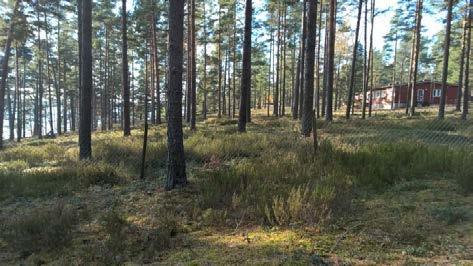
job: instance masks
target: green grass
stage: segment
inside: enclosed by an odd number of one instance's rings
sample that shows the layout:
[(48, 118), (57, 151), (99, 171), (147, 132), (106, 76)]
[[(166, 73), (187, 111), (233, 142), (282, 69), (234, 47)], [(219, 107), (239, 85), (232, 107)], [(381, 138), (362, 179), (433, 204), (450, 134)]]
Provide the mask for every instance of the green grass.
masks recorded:
[[(190, 186), (181, 190), (164, 192), (162, 188), (166, 165), (166, 132), (163, 126), (151, 127), (147, 161), (147, 180), (138, 180), (143, 132), (137, 128), (129, 138), (123, 138), (121, 132), (96, 133), (93, 137), (93, 160), (87, 163), (77, 162), (78, 148), (73, 135), (52, 140), (27, 140), (0, 152), (0, 221), (7, 221), (9, 231), (40, 243), (47, 240), (20, 220), (42, 223), (53, 217), (37, 215), (42, 212), (54, 217), (56, 212), (46, 210), (60, 199), (82, 214), (80, 221), (67, 226), (68, 241), (64, 249), (39, 248), (33, 256), (29, 247), (22, 257), (16, 256), (14, 238), (5, 235), (0, 238), (0, 253), (9, 254), (2, 259), (6, 264), (46, 262), (61, 264), (111, 264), (129, 262), (141, 263), (240, 264), (306, 264), (320, 259), (331, 262), (337, 260), (349, 263), (389, 263), (409, 260), (422, 263), (432, 259), (432, 254), (451, 254), (457, 262), (468, 260), (467, 251), (473, 240), (472, 224), (473, 149), (450, 140), (469, 139), (468, 126), (459, 121), (441, 122), (441, 127), (422, 115), (414, 119), (376, 118), (369, 120), (337, 121), (331, 125), (318, 124), (321, 140), (317, 156), (313, 154), (311, 139), (304, 139), (299, 136), (297, 123), (287, 118), (276, 119), (257, 116), (249, 126), (246, 134), (236, 133), (234, 120), (209, 119), (206, 123), (199, 123), (197, 132), (185, 131), (185, 147)], [(438, 242), (434, 236), (444, 237), (448, 243)], [(458, 238), (455, 232), (462, 232), (463, 238)], [(423, 134), (430, 133), (430, 142)]]

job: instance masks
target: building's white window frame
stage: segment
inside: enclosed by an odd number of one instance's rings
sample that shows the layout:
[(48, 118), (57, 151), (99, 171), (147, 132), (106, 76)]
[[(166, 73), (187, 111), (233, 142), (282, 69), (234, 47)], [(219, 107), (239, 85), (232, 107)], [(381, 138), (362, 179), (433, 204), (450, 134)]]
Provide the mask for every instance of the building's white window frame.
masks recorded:
[(436, 89), (438, 88), (434, 89), (432, 93), (433, 97), (441, 97), (442, 91), (441, 89)]

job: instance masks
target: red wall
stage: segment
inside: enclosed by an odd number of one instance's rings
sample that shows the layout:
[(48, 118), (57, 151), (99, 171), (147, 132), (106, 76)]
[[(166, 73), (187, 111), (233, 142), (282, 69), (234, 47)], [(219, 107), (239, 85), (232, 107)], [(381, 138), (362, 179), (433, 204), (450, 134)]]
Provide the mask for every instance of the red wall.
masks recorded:
[[(424, 90), (424, 99), (423, 103), (427, 103), (431, 105), (438, 105), (440, 102), (440, 97), (433, 97), (433, 93), (435, 89), (442, 89), (442, 84), (438, 83), (425, 82), (416, 84), (416, 100), (417, 98), (417, 90)], [(408, 99), (407, 94), (408, 90), (406, 85), (399, 85), (401, 86), (396, 86), (396, 90), (395, 103), (399, 103), (399, 95), (401, 104), (406, 104)], [(458, 86), (447, 85), (447, 93), (446, 98), (447, 104), (451, 105), (456, 103), (457, 93)]]

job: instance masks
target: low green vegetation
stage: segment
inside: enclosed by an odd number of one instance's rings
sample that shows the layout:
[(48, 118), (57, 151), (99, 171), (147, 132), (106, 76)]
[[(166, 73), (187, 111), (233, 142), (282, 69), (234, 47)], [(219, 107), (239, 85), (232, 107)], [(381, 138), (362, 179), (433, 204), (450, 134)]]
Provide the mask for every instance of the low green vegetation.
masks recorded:
[[(212, 119), (199, 126), (197, 132), (185, 132), (186, 157), (189, 166), (190, 186), (178, 191), (164, 192), (162, 188), (166, 162), (165, 127), (151, 128), (146, 180), (136, 180), (139, 174), (142, 131), (134, 129), (132, 137), (125, 138), (118, 132), (94, 134), (93, 162), (78, 162), (74, 135), (51, 140), (29, 140), (0, 152), (0, 190), (2, 231), (0, 242), (4, 263), (23, 262), (119, 264), (128, 261), (139, 263), (161, 262), (170, 264), (179, 263), (307, 264), (314, 261), (358, 263), (388, 263), (392, 261), (442, 262), (445, 255), (461, 263), (472, 259), (468, 252), (473, 246), (472, 218), (473, 150), (469, 145), (445, 145), (401, 138), (396, 141), (368, 141), (353, 141), (352, 134), (344, 136), (346, 132), (368, 135), (376, 133), (417, 130), (416, 125), (390, 121), (377, 129), (359, 121), (320, 126), (321, 144), (315, 156), (311, 141), (300, 138), (297, 124), (291, 120), (257, 117), (245, 134), (236, 133), (234, 121)], [(451, 135), (468, 137), (460, 127), (439, 130)], [(419, 121), (422, 129), (429, 130), (428, 122)]]

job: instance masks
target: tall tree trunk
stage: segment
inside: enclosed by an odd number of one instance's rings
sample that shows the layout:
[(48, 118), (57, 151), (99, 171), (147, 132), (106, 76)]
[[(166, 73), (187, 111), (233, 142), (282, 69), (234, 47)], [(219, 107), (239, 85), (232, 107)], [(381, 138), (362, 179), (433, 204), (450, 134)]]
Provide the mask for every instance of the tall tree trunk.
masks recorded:
[[(7, 84), (7, 106), (8, 112), (9, 136), (9, 140), (12, 141), (14, 140), (14, 118), (15, 108), (15, 104), (12, 99), (12, 91)], [(15, 95), (14, 98), (16, 98)]]
[(153, 30), (152, 29), (153, 45), (154, 64), (155, 76), (155, 90), (156, 94), (155, 101), (156, 110), (155, 119), (156, 124), (160, 124), (162, 123), (161, 116), (161, 108), (162, 110), (160, 94), (161, 96), (160, 79), (160, 70), (159, 65), (158, 50), (157, 35), (156, 30), (157, 32), (156, 25), (156, 17), (153, 11), (153, 22), (152, 26)]
[(467, 25), (468, 30), (467, 37), (467, 41), (465, 53), (466, 57), (465, 64), (463, 79), (463, 85), (464, 89), (463, 96), (463, 105), (462, 120), (466, 120), (469, 113), (469, 102), (471, 94), (471, 92), (469, 86), (470, 63), (471, 54), (471, 35), (473, 15), (473, 0), (470, 0), (469, 5), (469, 13)]
[(204, 60), (203, 81), (203, 86), (202, 90), (203, 94), (203, 104), (202, 109), (203, 119), (206, 120), (207, 118), (207, 93), (208, 95), (207, 88), (207, 63), (208, 65), (207, 58), (207, 35), (206, 14), (205, 1), (202, 2), (203, 8), (203, 25), (204, 45)]
[(127, 25), (127, 19), (126, 0), (122, 0), (122, 81), (123, 103), (123, 124), (124, 136), (131, 136), (130, 115), (130, 90), (128, 64), (128, 60)]
[(227, 79), (229, 68), (228, 63), (229, 59), (229, 55), (228, 51), (225, 51), (225, 53), (223, 65), (223, 76), (222, 95), (222, 114), (225, 116), (227, 113), (227, 103), (226, 101), (227, 97), (226, 97), (228, 89), (227, 86)]
[(67, 99), (68, 95), (66, 87), (67, 87), (66, 68), (66, 60), (64, 56), (63, 61), (63, 100), (63, 116), (64, 132), (65, 134), (68, 130), (67, 128), (68, 120), (68, 112)]
[(236, 36), (237, 30), (236, 26), (237, 21), (236, 17), (237, 7), (237, 0), (235, 0), (234, 5), (234, 13), (233, 34), (233, 61), (232, 65), (233, 69), (232, 77), (233, 83), (233, 91), (232, 96), (233, 100), (232, 105), (232, 118), (236, 118), (236, 70), (237, 62), (236, 49), (237, 51), (236, 44)]
[(418, 65), (420, 51), (421, 33), (422, 9), (423, 11), (423, 0), (418, 0), (417, 4), (416, 17), (415, 43), (414, 50), (414, 55), (413, 60), (411, 63), (412, 72), (411, 73), (411, 87), (410, 91), (411, 93), (410, 100), (410, 104), (409, 115), (410, 117), (414, 116), (417, 103), (417, 94), (416, 85), (417, 81)]
[(193, 51), (192, 42), (192, 28), (191, 24), (192, 16), (191, 14), (192, 10), (192, 0), (187, 0), (187, 62), (186, 77), (187, 75), (186, 84), (186, 112), (185, 110), (186, 117), (186, 121), (189, 125), (191, 121), (191, 114), (192, 110), (191, 109), (192, 87), (192, 49)]
[(240, 104), (239, 119), (238, 128), (239, 132), (246, 132), (246, 125), (248, 117), (247, 106), (250, 104), (248, 100), (248, 94), (250, 93), (251, 81), (251, 47), (252, 41), (251, 37), (252, 31), (252, 0), (246, 0), (245, 13), (245, 22), (243, 54), (242, 76), (241, 83), (241, 90), (240, 88), (241, 96)]
[(11, 48), (11, 44), (13, 39), (13, 35), (14, 25), (18, 10), (20, 1), (16, 0), (13, 11), (13, 16), (8, 29), (6, 43), (5, 42), (4, 58), (1, 66), (2, 74), (0, 78), (0, 149), (4, 148), (3, 147), (3, 135), (4, 113), (4, 100), (5, 96), (6, 86), (8, 75), (8, 65)]
[(284, 117), (285, 116), (286, 98), (285, 100), (286, 94), (286, 74), (287, 70), (286, 63), (286, 53), (287, 47), (286, 43), (287, 39), (287, 7), (285, 3), (283, 6), (284, 7), (283, 18), (283, 44), (282, 42), (283, 47), (282, 58), (282, 85), (281, 106), (281, 110), (280, 114)]
[(280, 73), (280, 68), (281, 40), (281, 13), (280, 2), (278, 5), (278, 17), (277, 38), (277, 43), (276, 64), (276, 81), (274, 93), (273, 105), (274, 109), (273, 111), (273, 115), (277, 117), (279, 116), (279, 104)]
[(80, 130), (79, 135), (80, 157), (81, 160), (91, 159), (92, 155), (91, 139), (92, 113), (91, 115), (92, 103), (92, 36), (92, 0), (83, 0), (82, 13), (82, 37), (81, 41), (82, 45), (82, 50), (81, 54), (82, 60), (82, 79), (81, 83), (82, 85), (80, 111)]
[(316, 66), (316, 115), (318, 119), (320, 116), (320, 67), (321, 61), (320, 57), (321, 47), (321, 32), (322, 24), (323, 4), (323, 0), (321, 0), (320, 3), (320, 9), (318, 21), (317, 48), (317, 54), (316, 59), (317, 57)]
[(316, 12), (317, 8), (317, 0), (308, 0), (307, 28), (308, 29), (305, 50), (304, 94), (304, 98), (303, 99), (304, 103), (303, 107), (302, 126), (302, 136), (309, 137), (312, 130), (314, 120), (312, 116), (314, 115), (313, 108), (313, 100), (314, 76), (315, 54), (315, 42), (317, 21), (316, 20), (317, 16)]
[(462, 100), (463, 86), (463, 78), (465, 63), (465, 56), (466, 56), (465, 52), (466, 48), (467, 27), (468, 12), (468, 8), (465, 8), (465, 12), (463, 24), (462, 43), (461, 47), (460, 62), (459, 80), (457, 92), (456, 111), (459, 112), (461, 111)]
[[(370, 35), (369, 64), (368, 70), (371, 74), (368, 75), (371, 82), (369, 88), (370, 88), (370, 92), (369, 109), (368, 116), (371, 117), (372, 113), (372, 98), (374, 82), (374, 49), (373, 42), (374, 24), (375, 14), (376, 0), (372, 0), (371, 5), (371, 31)], [(395, 55), (397, 51), (397, 40), (396, 39)], [(394, 72), (395, 70), (395, 65), (394, 63), (393, 70)], [(394, 96), (393, 98), (393, 104), (394, 102)], [(395, 56), (395, 62), (396, 60), (396, 55)], [(364, 101), (366, 101), (365, 99), (366, 97), (365, 96)]]
[[(400, 100), (400, 89), (399, 91), (399, 95), (397, 95), (396, 88), (396, 74), (397, 58), (397, 54), (398, 38), (397, 31), (395, 36), (394, 53), (393, 70), (392, 83), (394, 95), (392, 102), (393, 101), (391, 109), (395, 110), (395, 99), (397, 96)], [(370, 101), (369, 107), (371, 110), (371, 103)], [(398, 108), (400, 107), (399, 105)], [(401, 81), (402, 83), (402, 80)]]
[(366, 97), (368, 88), (369, 74), (369, 62), (370, 58), (368, 58), (368, 5), (368, 0), (365, 0), (364, 24), (364, 54), (363, 58), (364, 62), (363, 67), (363, 92), (362, 113), (362, 119), (366, 119)]
[[(21, 140), (22, 125), (21, 116), (22, 105), (21, 98), (21, 91), (20, 86), (21, 88), (20, 80), (21, 80), (19, 68), (19, 61), (20, 53), (18, 45), (18, 43), (15, 48), (15, 69), (16, 75), (15, 73), (16, 82), (15, 89), (16, 87), (15, 96), (16, 94), (17, 110), (17, 142), (20, 142)], [(24, 76), (27, 73), (23, 73)]]
[[(271, 95), (272, 79), (272, 74), (273, 74), (272, 70), (274, 62), (273, 58), (274, 50), (273, 52), (274, 42), (274, 38), (272, 33), (273, 31), (271, 27), (270, 32), (270, 45), (269, 43), (270, 49), (269, 59), (268, 74), (268, 85), (267, 100), (266, 98), (267, 104), (266, 108), (267, 110), (267, 115), (269, 118), (270, 114), (270, 101)], [(298, 88), (296, 88), (294, 89), (298, 91)], [(296, 115), (296, 120), (297, 118), (297, 113)], [(299, 74), (299, 72), (296, 73)]]
[(299, 99), (299, 112), (298, 116), (301, 120), (303, 115), (304, 95), (304, 85), (305, 61), (306, 57), (305, 54), (306, 50), (307, 28), (307, 0), (303, 0), (302, 17), (302, 28), (301, 49), (301, 54), (302, 52), (301, 59), (300, 78)]
[(141, 162), (140, 175), (140, 179), (145, 179), (146, 161), (147, 146), (148, 140), (148, 126), (149, 128), (148, 121), (148, 96), (149, 92), (148, 83), (148, 55), (146, 50), (145, 49), (144, 59), (145, 75), (144, 81), (145, 85), (144, 90), (144, 131), (143, 141), (142, 154)]
[(102, 132), (107, 130), (108, 118), (108, 101), (109, 95), (108, 97), (109, 81), (109, 30), (107, 25), (105, 25), (105, 52), (104, 69), (105, 67), (104, 74), (104, 80), (103, 82), (104, 84), (101, 95), (101, 128)]
[(218, 33), (218, 68), (217, 66), (218, 72), (218, 92), (217, 90), (218, 98), (218, 118), (221, 118), (222, 112), (222, 68), (221, 64), (222, 56), (222, 43), (221, 33), (222, 29), (221, 14), (221, 6), (219, 6), (218, 17), (218, 26), (219, 24)]
[[(61, 96), (60, 87), (62, 86), (60, 74), (61, 74), (61, 63), (60, 42), (60, 20), (58, 16), (57, 18), (57, 61), (56, 59), (57, 67), (57, 71), (55, 71), (53, 67), (55, 84), (56, 102), (56, 115), (57, 131), (58, 135), (62, 135), (62, 130), (61, 125), (62, 127), (61, 104)], [(59, 6), (58, 4), (57, 11), (59, 14)]]
[(335, 37), (336, 31), (336, 13), (337, 15), (336, 6), (336, 0), (330, 0), (329, 5), (329, 35), (327, 51), (327, 79), (326, 102), (326, 114), (325, 118), (327, 122), (331, 122), (333, 119), (333, 105), (334, 69), (335, 49), (336, 35)]
[[(81, 109), (80, 111), (81, 106), (80, 101), (82, 97), (81, 95), (82, 91), (82, 59), (83, 61), (82, 52), (83, 48), (82, 50), (83, 45), (82, 41), (83, 29), (82, 30), (83, 21), (82, 23), (83, 17), (82, 13), (83, 11), (83, 1), (85, 0), (77, 0), (78, 10), (78, 65), (78, 70), (79, 74), (78, 85), (78, 92), (77, 97), (72, 98), (75, 102), (73, 107), (78, 109), (79, 116), (81, 113)], [(74, 122), (73, 131), (75, 131), (77, 125), (75, 116), (76, 114), (76, 110), (74, 110), (74, 112), (70, 114), (72, 115), (73, 113), (74, 117), (73, 122)], [(80, 124), (79, 126), (79, 144), (80, 142)], [(79, 117), (79, 121), (80, 121), (80, 117)], [(72, 109), (72, 104), (71, 107)]]
[(192, 32), (191, 37), (192, 39), (191, 43), (192, 47), (191, 70), (191, 74), (192, 78), (191, 79), (192, 83), (191, 90), (191, 130), (195, 130), (196, 128), (196, 110), (197, 106), (196, 101), (197, 100), (196, 93), (197, 93), (196, 78), (197, 71), (196, 66), (196, 39), (195, 10), (196, 6), (195, 4), (195, 0), (191, 0), (191, 30)]
[(182, 119), (182, 88), (183, 56), (184, 0), (174, 0), (169, 2), (169, 24), (168, 49), (169, 53), (168, 66), (169, 79), (168, 100), (168, 169), (166, 185), (166, 189), (170, 190), (178, 186), (184, 186), (187, 184), (186, 167), (183, 142)]
[(448, 0), (447, 15), (446, 31), (444, 47), (443, 67), (442, 82), (442, 93), (440, 101), (439, 111), (438, 118), (440, 119), (444, 119), (445, 115), (446, 102), (447, 90), (448, 69), (449, 65), (449, 56), (451, 33), (452, 10), (453, 6), (453, 0)]
[(360, 25), (362, 9), (363, 0), (359, 0), (358, 12), (357, 21), (356, 27), (354, 44), (352, 61), (350, 77), (349, 91), (347, 101), (346, 119), (349, 119), (351, 114), (352, 103), (354, 94), (355, 76), (357, 56), (358, 44), (359, 30), (360, 32)]
[[(42, 55), (41, 57), (42, 49), (41, 40), (40, 36), (41, 30), (39, 24), (38, 25), (38, 81), (37, 94), (36, 98), (37, 104), (36, 113), (36, 119), (35, 128), (36, 128), (35, 132), (35, 136), (38, 136), (41, 140), (42, 136), (43, 122), (42, 120), (43, 116), (43, 95), (44, 91), (43, 84), (43, 74)], [(39, 23), (40, 19), (40, 15), (38, 10), (37, 16), (37, 20)]]
[(45, 49), (46, 49), (47, 72), (48, 92), (48, 97), (49, 117), (50, 132), (47, 134), (54, 135), (53, 116), (52, 98), (51, 81), (51, 66), (49, 41), (49, 26), (46, 13), (45, 11), (44, 16), (44, 23), (46, 28), (45, 29), (46, 45)]

